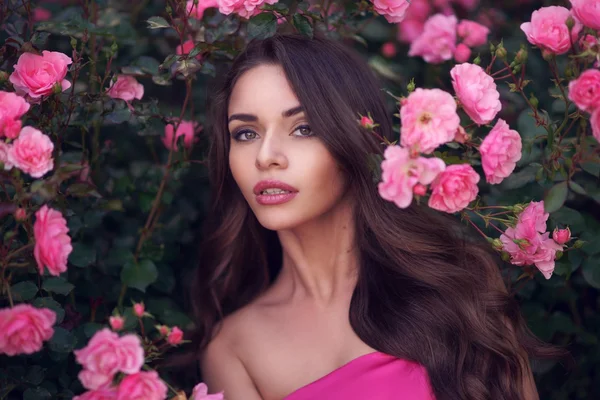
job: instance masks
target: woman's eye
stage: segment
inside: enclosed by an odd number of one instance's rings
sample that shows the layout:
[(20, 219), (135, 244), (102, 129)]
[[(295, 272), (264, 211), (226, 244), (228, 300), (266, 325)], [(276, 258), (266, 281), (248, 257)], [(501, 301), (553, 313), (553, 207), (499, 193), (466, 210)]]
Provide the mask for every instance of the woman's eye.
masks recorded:
[(299, 132), (293, 136), (305, 137), (308, 137), (313, 136), (312, 130), (311, 130), (310, 126), (306, 125), (302, 125), (302, 126), (297, 127), (294, 133)]
[(255, 132), (248, 130), (243, 130), (238, 132), (234, 135), (235, 140), (242, 141), (247, 141), (255, 139), (257, 136), (256, 132)]

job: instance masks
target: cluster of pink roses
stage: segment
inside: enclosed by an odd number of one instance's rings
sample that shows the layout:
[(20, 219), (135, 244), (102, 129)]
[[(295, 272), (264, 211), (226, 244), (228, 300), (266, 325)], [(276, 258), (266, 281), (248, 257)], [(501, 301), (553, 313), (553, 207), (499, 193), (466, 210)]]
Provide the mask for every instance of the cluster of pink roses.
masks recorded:
[(260, 13), (260, 7), (264, 4), (268, 4), (272, 5), (278, 2), (278, 0), (217, 0), (219, 11), (223, 14), (228, 15), (234, 13), (244, 18), (249, 18)]
[(463, 20), (459, 23), (457, 17), (454, 15), (435, 14), (427, 19), (423, 26), (422, 32), (411, 41), (409, 52), (409, 56), (421, 56), (427, 63), (440, 63), (454, 58), (457, 62), (465, 62), (471, 57), (471, 48), (484, 45), (487, 41), (489, 29), (475, 21)]
[[(421, 157), (418, 153), (431, 154), (437, 147), (452, 141), (463, 142), (469, 137), (461, 126), (456, 102), (452, 95), (440, 89), (426, 89), (418, 88), (406, 98), (402, 99), (400, 112), (401, 128), (400, 147), (389, 147), (385, 153), (385, 159), (382, 164), (382, 181), (379, 185), (379, 192), (383, 198), (394, 202), (400, 207), (407, 207), (412, 201), (413, 193), (423, 197), (427, 191), (426, 185), (431, 184), (432, 191), (429, 200), (429, 206), (435, 209), (451, 213), (464, 209), (478, 194), (479, 174), (468, 164), (459, 164), (446, 167), (442, 159)], [(488, 124), (493, 120), (501, 109), (500, 97), (493, 79), (479, 66), (466, 63), (457, 65), (450, 72), (458, 100), (467, 115), (478, 125)], [(483, 167), (487, 182), (491, 184), (499, 183), (513, 172), (517, 161), (521, 158), (522, 142), (519, 134), (510, 128), (504, 120), (499, 119), (488, 135), (484, 138), (479, 148)]]
[(600, 70), (596, 69), (588, 69), (581, 74), (578, 78), (569, 83), (569, 97), (577, 106), (581, 110), (591, 114), (591, 120), (592, 132), (595, 138), (600, 142)]
[(555, 230), (552, 238), (549, 237), (550, 233), (546, 231), (546, 224), (549, 214), (544, 211), (544, 204), (542, 200), (541, 202), (532, 202), (519, 214), (515, 227), (509, 227), (500, 237), (504, 250), (511, 256), (511, 263), (518, 265), (529, 265), (534, 264), (542, 273), (546, 279), (550, 279), (555, 267), (556, 252), (563, 250), (564, 245), (570, 238), (570, 233), (568, 229), (562, 230)]

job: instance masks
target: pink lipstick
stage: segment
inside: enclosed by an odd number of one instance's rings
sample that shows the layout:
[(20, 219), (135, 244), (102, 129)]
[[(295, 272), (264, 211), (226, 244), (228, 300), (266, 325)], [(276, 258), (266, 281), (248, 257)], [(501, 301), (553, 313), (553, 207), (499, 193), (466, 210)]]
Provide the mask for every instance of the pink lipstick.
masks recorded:
[(298, 191), (297, 189), (280, 181), (274, 180), (263, 180), (256, 184), (253, 191), (256, 196), (257, 202), (262, 205), (276, 205), (285, 203), (293, 199), (297, 195)]

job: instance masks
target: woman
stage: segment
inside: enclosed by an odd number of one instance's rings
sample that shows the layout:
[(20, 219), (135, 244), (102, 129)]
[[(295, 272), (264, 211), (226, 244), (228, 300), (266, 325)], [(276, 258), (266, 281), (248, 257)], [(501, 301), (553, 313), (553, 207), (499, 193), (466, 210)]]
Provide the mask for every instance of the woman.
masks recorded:
[(394, 141), (394, 133), (380, 87), (365, 61), (338, 42), (292, 35), (279, 35), (265, 40), (252, 42), (234, 63), (212, 107), (212, 144), (209, 153), (213, 200), (194, 291), (198, 346), (203, 376), (212, 392), (224, 390), (226, 400), (381, 399), (537, 399), (537, 395), (528, 363), (528, 356), (545, 357), (553, 353), (529, 333), (514, 301), (506, 293), (495, 258), (486, 245), (478, 242), (452, 218), (416, 205), (403, 210), (379, 197), (369, 157), (386, 149), (379, 139), (358, 124), (359, 115), (370, 114), (379, 125), (377, 133)]

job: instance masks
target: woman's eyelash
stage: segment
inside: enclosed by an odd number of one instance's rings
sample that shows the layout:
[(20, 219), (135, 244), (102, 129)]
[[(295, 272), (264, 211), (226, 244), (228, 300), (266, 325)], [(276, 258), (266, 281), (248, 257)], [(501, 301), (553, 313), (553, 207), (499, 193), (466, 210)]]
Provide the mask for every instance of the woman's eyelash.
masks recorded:
[[(238, 141), (249, 141), (253, 139), (241, 139), (242, 135), (249, 133), (253, 133), (255, 134), (257, 133), (249, 129), (243, 129), (238, 131), (233, 134), (234, 139)], [(309, 135), (298, 135), (301, 137), (311, 137), (315, 135), (312, 131), (311, 127), (308, 125), (301, 125), (297, 127), (296, 127), (293, 132), (295, 132), (299, 130), (300, 129), (307, 129), (311, 132), (310, 133)]]

